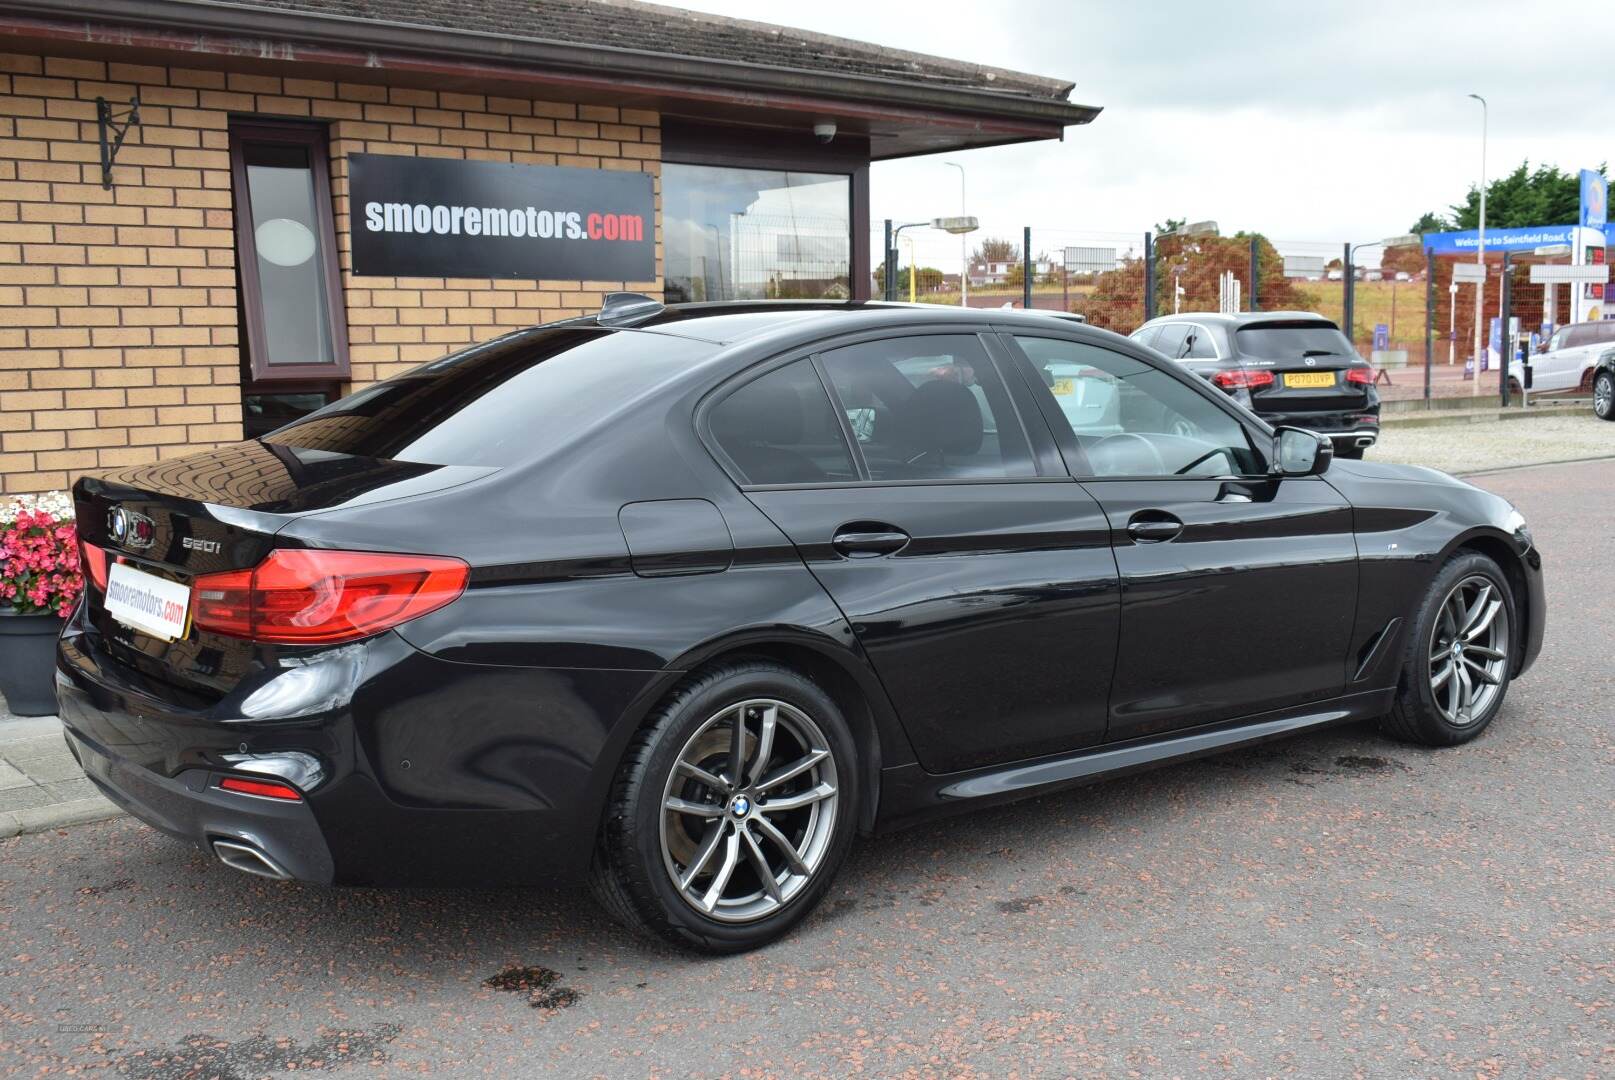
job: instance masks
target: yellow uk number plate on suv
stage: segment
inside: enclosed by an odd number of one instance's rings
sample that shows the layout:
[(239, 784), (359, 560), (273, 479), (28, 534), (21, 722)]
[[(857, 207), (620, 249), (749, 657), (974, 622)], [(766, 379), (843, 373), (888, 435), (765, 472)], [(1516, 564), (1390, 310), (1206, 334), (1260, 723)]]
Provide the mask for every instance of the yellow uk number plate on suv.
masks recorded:
[(1302, 372), (1300, 373), (1288, 373), (1284, 376), (1286, 388), (1316, 388), (1331, 387), (1335, 385), (1336, 377), (1334, 372)]

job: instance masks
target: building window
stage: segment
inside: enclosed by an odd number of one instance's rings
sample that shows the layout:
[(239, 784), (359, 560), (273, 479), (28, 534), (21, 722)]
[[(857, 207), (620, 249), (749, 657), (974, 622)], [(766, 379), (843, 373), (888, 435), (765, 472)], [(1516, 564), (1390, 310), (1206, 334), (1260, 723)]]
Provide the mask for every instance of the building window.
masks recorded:
[(345, 379), (349, 372), (347, 337), (336, 252), (325, 128), (315, 125), (241, 120), (230, 124), (230, 144), (244, 350), (244, 399), (266, 384)]
[(768, 299), (849, 299), (851, 295), (852, 182), (850, 175), (671, 163), (663, 166), (662, 185), (665, 295), (669, 302)]

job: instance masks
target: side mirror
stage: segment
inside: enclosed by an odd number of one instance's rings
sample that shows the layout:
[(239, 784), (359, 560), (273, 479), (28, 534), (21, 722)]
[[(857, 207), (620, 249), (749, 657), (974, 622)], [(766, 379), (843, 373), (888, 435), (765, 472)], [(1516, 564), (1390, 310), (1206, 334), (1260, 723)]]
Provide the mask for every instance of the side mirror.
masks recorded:
[(1333, 458), (1333, 446), (1330, 439), (1306, 429), (1280, 426), (1275, 432), (1272, 455), (1273, 471), (1278, 476), (1308, 476), (1321, 474), (1327, 470)]

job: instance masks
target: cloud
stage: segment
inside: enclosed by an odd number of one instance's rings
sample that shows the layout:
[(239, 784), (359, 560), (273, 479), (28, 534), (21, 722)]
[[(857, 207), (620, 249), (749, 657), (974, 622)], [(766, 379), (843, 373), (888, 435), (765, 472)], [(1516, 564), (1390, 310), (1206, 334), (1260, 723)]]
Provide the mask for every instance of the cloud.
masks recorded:
[[(1260, 0), (1232, 4), (1026, 0), (997, 3), (872, 4), (865, 0), (819, 0), (810, 6), (774, 0), (682, 0), (684, 5), (1073, 80), (1072, 100), (1105, 108), (1094, 124), (1068, 130), (1065, 141), (949, 154), (969, 170), (970, 209), (990, 232), (1019, 239), (1021, 225), (1034, 225), (1053, 247), (1085, 237), (1131, 236), (1170, 216), (1218, 220), (1226, 233), (1247, 228), (1317, 250), (1401, 232), (1426, 209), (1445, 210), (1476, 180), (1480, 167), (1480, 106), (1465, 95), (1480, 92), (1490, 100), (1489, 157), (1493, 177), (1526, 158), (1567, 168), (1594, 167), (1608, 157), (1608, 77), (1596, 5), (1521, 4), (1514, 0), (1284, 3)], [(873, 217), (909, 219), (958, 212), (958, 175), (934, 157), (874, 165), (871, 182)], [(957, 240), (921, 234), (921, 256), (951, 269), (959, 260)]]

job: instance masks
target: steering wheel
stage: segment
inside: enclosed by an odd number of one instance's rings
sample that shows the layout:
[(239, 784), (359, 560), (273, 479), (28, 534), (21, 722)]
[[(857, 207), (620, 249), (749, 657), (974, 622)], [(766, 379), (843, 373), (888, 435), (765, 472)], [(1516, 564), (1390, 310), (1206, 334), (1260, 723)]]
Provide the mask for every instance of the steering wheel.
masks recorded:
[[(1153, 475), (1162, 475), (1166, 473), (1164, 462), (1158, 450), (1151, 441), (1139, 433), (1131, 432), (1119, 432), (1105, 437), (1093, 446), (1092, 456), (1098, 456), (1099, 452), (1107, 445), (1119, 440), (1135, 440), (1143, 445), (1153, 462), (1154, 466)], [(1128, 475), (1128, 472), (1115, 475)]]

